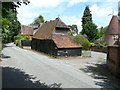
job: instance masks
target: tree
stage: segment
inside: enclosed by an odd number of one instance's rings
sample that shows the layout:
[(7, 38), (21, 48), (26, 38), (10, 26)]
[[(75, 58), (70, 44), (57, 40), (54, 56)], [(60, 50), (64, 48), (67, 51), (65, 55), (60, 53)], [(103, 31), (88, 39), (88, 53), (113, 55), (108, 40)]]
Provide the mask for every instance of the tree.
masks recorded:
[(40, 23), (44, 23), (44, 19), (42, 15), (39, 15), (33, 22), (34, 25), (39, 26)]
[(39, 15), (39, 17), (40, 23), (44, 23), (45, 20), (44, 19), (42, 15)]
[(28, 4), (30, 3), (29, 0), (19, 0), (19, 2), (14, 2), (16, 1), (10, 2), (2, 2), (2, 17), (5, 18), (7, 17), (5, 16), (9, 13), (6, 11), (10, 11), (8, 10), (10, 9), (17, 14), (17, 10), (15, 9), (20, 7), (22, 3), (27, 5)]
[(77, 25), (73, 24), (74, 25), (68, 25), (68, 27), (70, 27), (72, 34), (78, 34), (78, 30)]
[(97, 26), (93, 23), (91, 11), (90, 12), (89, 6), (86, 6), (86, 7), (83, 14), (82, 21), (82, 29), (81, 34), (86, 34), (88, 38), (89, 41), (93, 41), (97, 39), (98, 37), (98, 33)]
[(10, 9), (8, 12), (7, 18), (2, 18), (2, 26), (3, 40), (4, 44), (5, 43), (9, 42), (14, 41), (14, 36), (18, 35), (19, 33), (20, 28), (20, 24), (19, 21), (18, 21), (16, 16), (14, 12)]
[(17, 19), (17, 12), (16, 8), (22, 5), (20, 4), (23, 3), (27, 5), (29, 2), (28, 0), (21, 0), (23, 1), (19, 0), (19, 2), (2, 2), (2, 28), (3, 38), (3, 42), (6, 43), (10, 42), (14, 40), (14, 36), (18, 35), (20, 28), (20, 23)]
[(15, 13), (10, 9), (8, 12), (7, 18), (10, 22), (11, 23), (10, 28), (11, 39), (12, 43), (14, 40), (14, 36), (18, 35), (21, 27), (20, 23), (17, 19), (17, 17)]
[(97, 30), (99, 31), (98, 34), (99, 38), (104, 36), (107, 30), (108, 26), (104, 26), (106, 27), (102, 27)]
[(3, 39), (4, 41), (2, 42), (6, 43), (10, 41), (10, 29), (9, 28), (11, 27), (8, 27), (12, 24), (9, 22), (10, 21), (5, 18), (2, 18), (2, 33)]

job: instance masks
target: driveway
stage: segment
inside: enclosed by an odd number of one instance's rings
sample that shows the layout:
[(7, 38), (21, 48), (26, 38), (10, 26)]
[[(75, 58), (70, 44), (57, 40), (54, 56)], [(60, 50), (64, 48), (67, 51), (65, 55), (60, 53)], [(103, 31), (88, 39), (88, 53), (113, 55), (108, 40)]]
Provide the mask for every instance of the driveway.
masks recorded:
[[(84, 58), (78, 57), (72, 58), (74, 57), (65, 58), (61, 58), (55, 59), (40, 53), (35, 52), (30, 50), (20, 49), (22, 48), (17, 47), (12, 43), (8, 44), (6, 44), (4, 49), (3, 50), (2, 67), (3, 76), (2, 78), (3, 88), (47, 88), (51, 87), (68, 88), (109, 88), (118, 87), (120, 86), (119, 81), (119, 80), (115, 78), (112, 74), (108, 73), (101, 73), (108, 70), (106, 67), (105, 61), (106, 55), (101, 53), (92, 52), (92, 57), (90, 58)], [(112, 76), (109, 78), (107, 76), (108, 74)], [(114, 79), (110, 79), (111, 77)], [(96, 55), (97, 53), (97, 57)]]

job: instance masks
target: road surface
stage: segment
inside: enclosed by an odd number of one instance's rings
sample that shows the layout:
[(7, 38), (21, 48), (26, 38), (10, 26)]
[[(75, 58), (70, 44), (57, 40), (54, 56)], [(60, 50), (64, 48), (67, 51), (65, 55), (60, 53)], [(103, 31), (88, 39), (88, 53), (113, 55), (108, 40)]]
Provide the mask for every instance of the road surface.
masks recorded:
[(90, 76), (81, 70), (80, 70), (69, 64), (63, 62), (63, 59), (62, 61), (58, 59), (54, 59), (39, 53), (29, 50), (22, 49), (16, 46), (12, 43), (8, 43), (10, 44), (6, 44), (4, 49), (3, 50), (2, 66), (3, 74), (3, 88), (38, 88), (51, 87), (70, 88), (99, 88), (103, 87), (95, 83), (95, 80)]

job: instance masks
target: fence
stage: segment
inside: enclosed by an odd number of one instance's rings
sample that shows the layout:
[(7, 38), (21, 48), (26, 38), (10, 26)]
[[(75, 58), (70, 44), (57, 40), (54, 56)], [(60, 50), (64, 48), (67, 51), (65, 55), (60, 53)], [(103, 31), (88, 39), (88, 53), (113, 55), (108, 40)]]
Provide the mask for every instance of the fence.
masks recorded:
[(26, 46), (30, 46), (31, 48), (31, 41), (29, 40), (21, 40), (20, 45), (22, 47)]

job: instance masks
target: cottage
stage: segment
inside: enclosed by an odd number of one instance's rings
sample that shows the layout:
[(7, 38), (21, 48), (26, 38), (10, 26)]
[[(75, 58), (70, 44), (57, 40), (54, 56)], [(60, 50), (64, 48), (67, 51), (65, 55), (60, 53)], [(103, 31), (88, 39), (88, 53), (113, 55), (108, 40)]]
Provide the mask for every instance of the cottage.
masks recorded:
[(40, 51), (46, 53), (57, 56), (80, 56), (81, 54), (82, 47), (81, 46), (76, 44), (72, 42), (71, 38), (68, 36), (68, 32), (70, 32), (70, 30), (67, 25), (63, 22), (62, 22), (60, 18), (56, 18), (55, 20), (47, 21), (40, 27), (39, 28), (37, 32), (33, 35), (31, 48), (34, 50)]
[(113, 16), (110, 22), (106, 33), (105, 38), (106, 43), (110, 46), (114, 45), (118, 43), (118, 35), (120, 31), (119, 30), (120, 21), (119, 23), (118, 18), (117, 16)]
[(34, 31), (32, 26), (21, 25), (20, 35), (21, 33), (21, 35), (25, 35), (29, 36), (30, 40), (21, 40), (20, 46), (22, 47), (25, 46), (31, 46), (31, 42), (33, 34)]
[(21, 29), (20, 34), (22, 35), (26, 35), (33, 36), (33, 27), (31, 26), (21, 25)]

